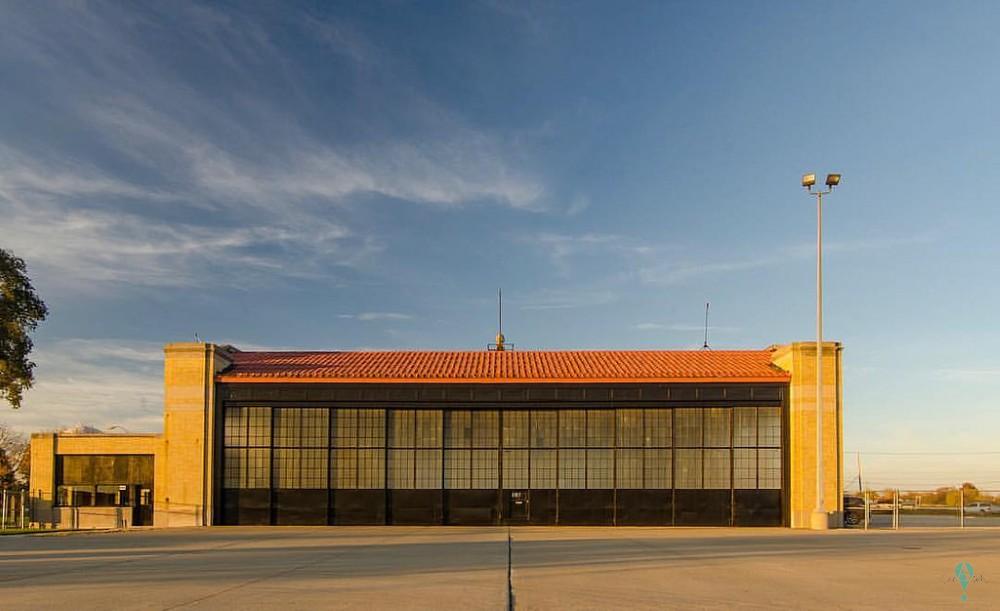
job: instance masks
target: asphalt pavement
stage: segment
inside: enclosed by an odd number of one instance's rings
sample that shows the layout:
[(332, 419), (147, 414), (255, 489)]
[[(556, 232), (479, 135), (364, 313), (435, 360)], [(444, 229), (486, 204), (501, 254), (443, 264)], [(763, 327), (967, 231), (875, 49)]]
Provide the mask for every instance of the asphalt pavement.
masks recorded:
[[(1000, 597), (1000, 529), (913, 528), (899, 531), (839, 530), (819, 533), (784, 529), (544, 527), (511, 528), (496, 527), (220, 527), (212, 528), (0, 537), (0, 609), (506, 609), (511, 601), (516, 609), (839, 608), (997, 608)], [(975, 571), (963, 604), (955, 566), (968, 561)]]

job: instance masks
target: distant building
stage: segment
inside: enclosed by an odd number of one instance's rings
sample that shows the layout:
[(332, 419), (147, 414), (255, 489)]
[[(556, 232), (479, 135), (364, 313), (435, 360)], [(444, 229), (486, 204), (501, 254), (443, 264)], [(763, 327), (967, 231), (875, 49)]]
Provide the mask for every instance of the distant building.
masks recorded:
[[(49, 525), (92, 527), (135, 525), (178, 526), (233, 524), (438, 524), (781, 525), (808, 528), (815, 501), (815, 343), (803, 342), (760, 350), (712, 351), (248, 352), (201, 342), (166, 345), (164, 434), (48, 433), (32, 435), (31, 491), (34, 520)], [(824, 344), (825, 503), (833, 524), (840, 524), (842, 479), (841, 345)]]

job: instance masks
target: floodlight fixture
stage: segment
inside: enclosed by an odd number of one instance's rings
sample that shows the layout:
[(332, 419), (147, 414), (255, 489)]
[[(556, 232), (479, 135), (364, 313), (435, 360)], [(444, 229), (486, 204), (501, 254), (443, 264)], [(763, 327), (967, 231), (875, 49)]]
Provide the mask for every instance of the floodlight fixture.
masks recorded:
[(841, 174), (837, 173), (832, 173), (827, 175), (825, 185), (832, 188), (838, 185), (841, 178)]
[(808, 189), (810, 189), (815, 185), (816, 181), (816, 175), (812, 173), (808, 174), (804, 174), (802, 177), (802, 186)]

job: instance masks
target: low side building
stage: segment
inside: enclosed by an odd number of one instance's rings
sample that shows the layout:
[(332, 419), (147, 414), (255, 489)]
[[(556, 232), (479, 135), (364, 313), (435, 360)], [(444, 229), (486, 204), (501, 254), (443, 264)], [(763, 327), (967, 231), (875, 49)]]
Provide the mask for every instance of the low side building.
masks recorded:
[[(809, 526), (816, 495), (815, 342), (802, 342), (756, 350), (722, 351), (249, 352), (200, 342), (166, 345), (164, 431), (162, 435), (37, 434), (32, 437), (31, 494), (35, 521), (48, 525), (98, 527), (134, 525), (179, 526), (223, 524), (537, 524)], [(823, 348), (825, 505), (832, 526), (840, 523), (843, 476), (841, 345), (830, 341)]]

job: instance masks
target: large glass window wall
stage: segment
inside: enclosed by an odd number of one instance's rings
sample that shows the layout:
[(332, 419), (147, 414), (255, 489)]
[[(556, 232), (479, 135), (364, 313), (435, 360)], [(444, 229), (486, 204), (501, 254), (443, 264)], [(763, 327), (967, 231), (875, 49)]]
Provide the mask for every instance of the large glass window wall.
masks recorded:
[(373, 409), (251, 406), (224, 410), (222, 486), (228, 490), (309, 490), (354, 491), (459, 490), (780, 490), (782, 486), (782, 416), (780, 407), (743, 407), (509, 410), (450, 409)]

